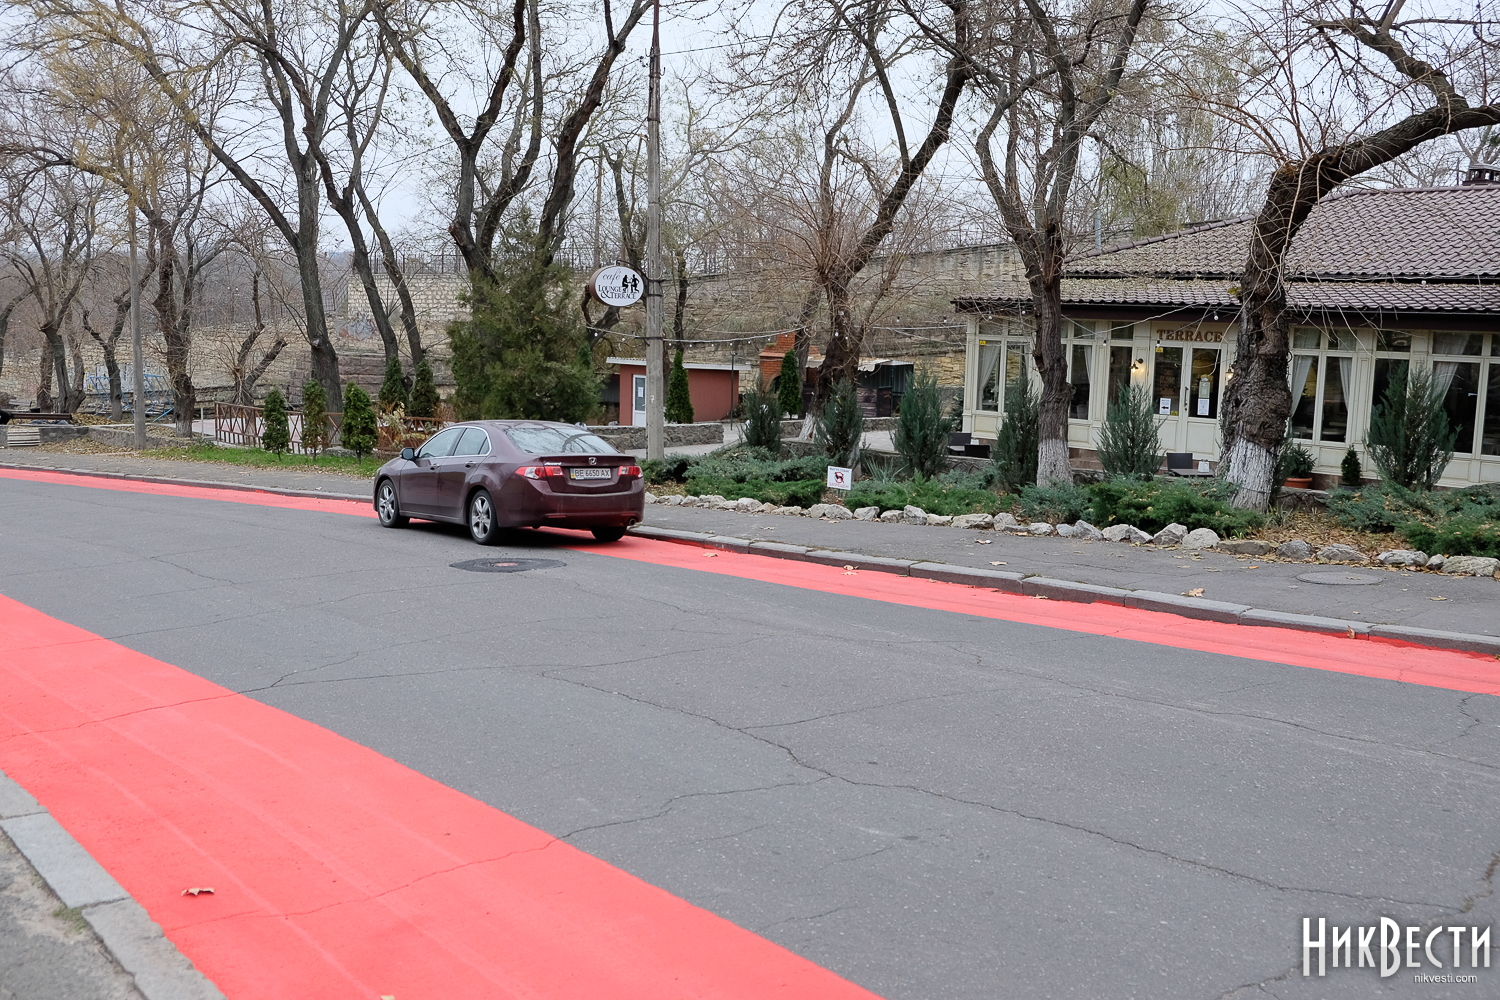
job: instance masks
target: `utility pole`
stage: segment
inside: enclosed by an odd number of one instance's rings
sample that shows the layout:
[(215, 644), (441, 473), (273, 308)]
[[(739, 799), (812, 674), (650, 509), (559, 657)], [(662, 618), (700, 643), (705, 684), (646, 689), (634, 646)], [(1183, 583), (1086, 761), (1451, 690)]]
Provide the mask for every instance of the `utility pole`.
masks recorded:
[(658, 460), (664, 459), (664, 387), (665, 355), (663, 333), (664, 308), (661, 247), (660, 112), (661, 57), (659, 32), (660, 20), (660, 0), (655, 0), (653, 7), (653, 26), (650, 56), (648, 109), (648, 180), (645, 343), (646, 349), (646, 416), (647, 458)]
[(129, 198), (130, 282), (130, 295), (132, 326), (132, 376), (134, 445), (137, 450), (145, 450), (147, 443), (146, 408), (143, 351), (140, 312), (140, 294), (137, 252), (136, 208), (133, 193)]

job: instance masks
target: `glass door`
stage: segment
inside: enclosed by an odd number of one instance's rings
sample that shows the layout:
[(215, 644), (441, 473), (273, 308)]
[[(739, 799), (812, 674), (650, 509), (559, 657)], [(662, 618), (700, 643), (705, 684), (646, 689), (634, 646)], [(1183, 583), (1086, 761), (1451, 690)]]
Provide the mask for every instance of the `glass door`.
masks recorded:
[(644, 426), (646, 422), (646, 375), (633, 375), (633, 390), (632, 394), (633, 404), (632, 423), (637, 426)]

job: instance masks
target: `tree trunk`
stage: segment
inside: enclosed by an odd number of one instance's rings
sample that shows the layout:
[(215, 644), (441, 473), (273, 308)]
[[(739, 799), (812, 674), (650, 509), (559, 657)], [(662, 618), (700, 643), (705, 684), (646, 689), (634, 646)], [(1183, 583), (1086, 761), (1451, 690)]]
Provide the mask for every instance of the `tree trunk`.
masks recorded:
[(337, 353), (328, 333), (326, 311), (323, 301), (317, 251), (320, 219), (318, 205), (321, 186), (318, 168), (311, 155), (305, 157), (298, 177), (299, 231), (295, 248), (299, 277), (303, 294), (307, 338), (309, 343), (311, 374), (323, 387), (328, 399), (330, 412), (341, 408), (343, 389)]
[(53, 340), (49, 337), (45, 337), (44, 331), (44, 339), (41, 351), (39, 371), (39, 380), (35, 403), (38, 410), (44, 412), (55, 412), (52, 393), (53, 377)]
[(679, 350), (684, 349), (685, 322), (685, 310), (688, 294), (688, 280), (685, 256), (681, 249), (676, 249), (674, 259), (675, 276), (677, 284), (673, 318), (673, 335)]
[(819, 410), (840, 384), (847, 382), (857, 382), (858, 369), (863, 331), (856, 328), (851, 316), (851, 297), (848, 284), (831, 280), (826, 289), (832, 330), (819, 374), (816, 397)]
[(1042, 381), (1042, 390), (1039, 405), (1039, 440), (1037, 484), (1041, 486), (1072, 482), (1068, 443), (1068, 408), (1074, 391), (1067, 377), (1066, 359), (1062, 343), (1061, 277), (1061, 247), (1054, 231), (1042, 234), (1045, 245), (1042, 250), (1044, 273), (1030, 275), (1034, 306), (1035, 336), (1033, 355)]
[(0, 372), (3, 372), (5, 346), (9, 323), (15, 310), (24, 299), (30, 296), (32, 289), (28, 288), (12, 298), (0, 311)]
[(117, 347), (129, 310), (128, 291), (123, 300), (116, 298), (116, 313), (109, 337), (101, 336), (90, 324), (88, 310), (82, 312), (82, 324), (86, 332), (100, 344), (104, 357), (108, 380), (111, 420), (117, 423), (123, 419), (122, 382), (117, 355)]

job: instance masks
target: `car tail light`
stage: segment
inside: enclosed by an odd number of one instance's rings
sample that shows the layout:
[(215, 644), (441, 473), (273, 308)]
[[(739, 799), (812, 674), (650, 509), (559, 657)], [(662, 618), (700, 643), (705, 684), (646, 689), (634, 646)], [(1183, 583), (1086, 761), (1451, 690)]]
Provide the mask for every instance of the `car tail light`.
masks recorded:
[(640, 467), (636, 465), (627, 465), (618, 467), (618, 474), (620, 478), (639, 477), (643, 474)]
[(516, 474), (529, 479), (560, 478), (564, 476), (564, 471), (561, 466), (551, 465), (525, 466), (517, 468)]

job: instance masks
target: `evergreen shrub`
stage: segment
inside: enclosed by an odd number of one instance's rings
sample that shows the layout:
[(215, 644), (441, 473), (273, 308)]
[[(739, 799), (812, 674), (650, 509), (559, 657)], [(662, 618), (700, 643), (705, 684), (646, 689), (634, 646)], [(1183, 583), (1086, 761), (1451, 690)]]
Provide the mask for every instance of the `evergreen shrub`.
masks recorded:
[(268, 393), (263, 404), (263, 418), (264, 422), (261, 438), (261, 445), (264, 450), (274, 453), (278, 458), (290, 449), (291, 441), (286, 404), (284, 398), (278, 389), (273, 388)]
[(340, 437), (342, 446), (354, 452), (358, 459), (374, 451), (378, 441), (378, 433), (375, 413), (369, 395), (356, 382), (351, 381), (346, 384), (343, 402), (343, 414)]
[(1037, 477), (1039, 445), (1040, 441), (1038, 399), (1030, 390), (1029, 376), (1025, 376), (1006, 387), (1005, 409), (992, 455), (997, 481), (1006, 491), (1015, 492), (1027, 483), (1035, 483)]
[(777, 382), (777, 393), (780, 407), (783, 413), (795, 416), (802, 412), (802, 379), (799, 373), (796, 351), (791, 349), (783, 356)]
[(875, 505), (882, 510), (901, 509), (908, 505), (917, 506), (929, 514), (954, 515), (973, 513), (995, 513), (1007, 507), (1007, 500), (981, 485), (983, 478), (972, 475), (950, 476), (900, 481), (881, 479), (864, 479), (856, 482), (844, 501), (851, 510)]
[(1363, 482), (1363, 469), (1358, 455), (1355, 449), (1351, 446), (1347, 451), (1341, 462), (1341, 472), (1340, 485), (1349, 489), (1360, 489)]
[(414, 382), (406, 409), (406, 416), (428, 418), (435, 417), (440, 400), (435, 384), (434, 374), (429, 361), (424, 357), (417, 365)]
[(665, 420), (672, 423), (694, 423), (694, 411), (691, 400), (689, 378), (685, 368), (682, 349), (678, 349), (674, 355), (669, 377), (669, 381), (665, 405)]
[(300, 443), (304, 451), (312, 458), (330, 445), (331, 427), (328, 415), (326, 393), (320, 382), (310, 379), (303, 385), (303, 401), (302, 424)]
[(1158, 418), (1155, 412), (1150, 391), (1143, 385), (1129, 385), (1107, 409), (1105, 421), (1101, 431), (1097, 454), (1107, 477), (1127, 476), (1150, 478), (1157, 472), (1163, 460), (1160, 444)]
[(745, 443), (753, 447), (764, 448), (779, 456), (781, 446), (780, 414), (776, 411), (780, 403), (773, 394), (758, 386), (746, 390), (742, 395), (742, 401)]
[(925, 365), (916, 371), (911, 384), (902, 399), (893, 437), (894, 448), (902, 457), (913, 477), (932, 478), (944, 470), (948, 455), (948, 436), (953, 426), (951, 418), (944, 410), (935, 370)]
[(1147, 481), (1120, 477), (1087, 487), (1091, 500), (1089, 522), (1101, 528), (1116, 524), (1130, 524), (1153, 534), (1171, 523), (1179, 523), (1190, 529), (1210, 528), (1222, 537), (1239, 536), (1262, 525), (1265, 521), (1259, 513), (1231, 506), (1230, 500), (1236, 491), (1234, 485), (1218, 480), (1196, 481), (1160, 479)]
[(1427, 368), (1412, 368), (1405, 362), (1398, 365), (1378, 407), (1373, 410), (1364, 445), (1382, 480), (1403, 487), (1431, 490), (1453, 455), (1458, 430), (1452, 427), (1443, 406), (1443, 397)]
[(1091, 511), (1092, 499), (1088, 489), (1076, 484), (1056, 481), (1045, 486), (1032, 483), (1020, 487), (1019, 512), (1029, 520), (1043, 520), (1053, 523), (1071, 523), (1083, 518)]
[(378, 395), (378, 399), (382, 409), (389, 410), (399, 405), (404, 407), (407, 402), (408, 393), (400, 360), (398, 355), (392, 354), (387, 357), (383, 379)]
[(837, 386), (818, 414), (814, 429), (814, 441), (819, 450), (834, 464), (850, 467), (856, 462), (864, 425), (864, 415), (854, 383), (847, 380)]

